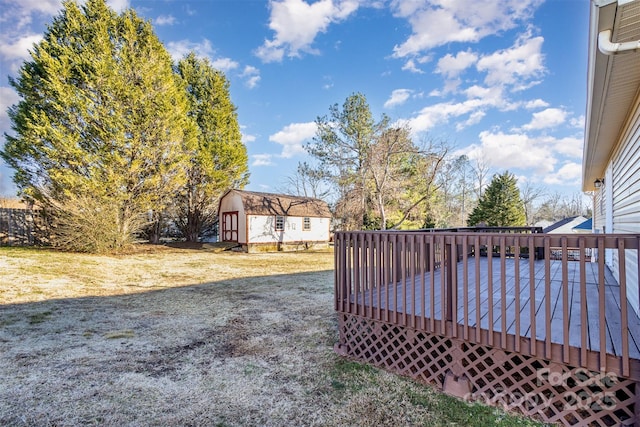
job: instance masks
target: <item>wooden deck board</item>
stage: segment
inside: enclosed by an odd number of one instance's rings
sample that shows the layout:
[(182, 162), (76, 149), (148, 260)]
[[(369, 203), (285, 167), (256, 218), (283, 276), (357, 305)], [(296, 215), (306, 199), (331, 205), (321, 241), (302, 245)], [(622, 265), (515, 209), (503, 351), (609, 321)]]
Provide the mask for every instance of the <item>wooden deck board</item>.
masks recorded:
[[(492, 259), (493, 292), (489, 295), (489, 271), (487, 258), (468, 257), (466, 281), (462, 261), (457, 264), (458, 290), (457, 310), (457, 324), (475, 328), (479, 322), (483, 330), (502, 332), (503, 328), (502, 313), (503, 307), (500, 257)], [(432, 272), (427, 272), (402, 279), (394, 284), (358, 293), (354, 300), (366, 309), (375, 308), (392, 311), (405, 318), (412, 315), (442, 320), (442, 284), (441, 269)], [(520, 336), (530, 338), (532, 333), (530, 313), (532, 301), (535, 305), (536, 338), (543, 341), (546, 337), (545, 322), (547, 303), (545, 295), (546, 281), (543, 260), (535, 261), (535, 292), (531, 294), (529, 259), (520, 259), (519, 274), (520, 296), (516, 295), (516, 280), (514, 272), (515, 259), (507, 259), (505, 282), (505, 321), (507, 334), (515, 336), (515, 300), (519, 297), (520, 307)], [(608, 353), (619, 356), (622, 349), (620, 341), (611, 338), (620, 336), (620, 314), (619, 287), (611, 273), (605, 274), (606, 349)], [(560, 344), (564, 342), (563, 305), (563, 278), (561, 262), (552, 262), (549, 281), (550, 292), (551, 342)], [(569, 346), (581, 347), (580, 289), (579, 276), (580, 262), (571, 262), (567, 264)], [(599, 305), (597, 266), (586, 262), (585, 266), (587, 294), (588, 350), (600, 351)], [(629, 310), (629, 356), (640, 360), (640, 319), (633, 310)], [(481, 264), (480, 293), (476, 291), (476, 261)], [(466, 313), (462, 296), (466, 292), (468, 297)], [(434, 291), (431, 295), (431, 274), (433, 273)], [(477, 317), (477, 305), (479, 301), (481, 316)], [(436, 301), (433, 316), (431, 298)]]

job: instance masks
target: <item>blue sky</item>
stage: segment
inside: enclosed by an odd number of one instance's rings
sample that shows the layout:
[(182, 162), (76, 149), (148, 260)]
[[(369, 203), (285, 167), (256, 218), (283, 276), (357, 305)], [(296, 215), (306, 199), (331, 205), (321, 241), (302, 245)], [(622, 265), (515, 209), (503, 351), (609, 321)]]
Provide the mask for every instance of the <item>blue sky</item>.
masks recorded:
[[(395, 121), (409, 125), (416, 140), (448, 140), (456, 152), (487, 163), (492, 172), (512, 171), (522, 181), (563, 193), (579, 192), (580, 184), (586, 87), (587, 40), (589, 1), (583, 0), (305, 0), (170, 0), (164, 1), (116, 0), (107, 2), (117, 11), (132, 6), (140, 16), (152, 22), (157, 34), (176, 61), (192, 49), (226, 74), (249, 156), (250, 182), (247, 188), (256, 191), (281, 191), (299, 162), (311, 160), (302, 147), (315, 136), (315, 117), (327, 114), (332, 103), (342, 104), (349, 95), (359, 91), (366, 96), (376, 119), (385, 113)], [(33, 43), (39, 41), (47, 25), (62, 7), (59, 0), (0, 1), (0, 144), (11, 127), (5, 110), (19, 99), (8, 84), (7, 75), (15, 76)], [(0, 163), (0, 195), (15, 195), (10, 169)]]

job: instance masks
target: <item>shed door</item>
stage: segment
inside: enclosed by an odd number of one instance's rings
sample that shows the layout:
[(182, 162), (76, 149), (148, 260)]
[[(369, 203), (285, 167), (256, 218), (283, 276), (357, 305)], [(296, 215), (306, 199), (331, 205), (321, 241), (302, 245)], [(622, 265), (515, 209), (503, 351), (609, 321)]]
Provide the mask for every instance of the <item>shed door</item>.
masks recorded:
[(236, 211), (234, 212), (224, 212), (222, 215), (222, 241), (234, 242), (238, 242), (238, 212)]

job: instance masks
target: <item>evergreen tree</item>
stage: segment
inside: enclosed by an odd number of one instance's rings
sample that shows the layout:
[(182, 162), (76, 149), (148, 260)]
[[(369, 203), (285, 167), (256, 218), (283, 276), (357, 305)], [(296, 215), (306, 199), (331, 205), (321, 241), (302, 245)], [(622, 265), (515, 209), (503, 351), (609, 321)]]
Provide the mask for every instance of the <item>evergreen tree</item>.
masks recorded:
[(468, 219), (468, 226), (474, 226), (482, 223), (487, 226), (522, 226), (526, 225), (526, 218), (523, 204), (517, 184), (517, 180), (513, 174), (506, 171), (502, 174), (495, 174), (491, 182), (480, 199), (477, 206), (473, 210)]
[(344, 229), (358, 229), (363, 228), (368, 211), (368, 203), (370, 199), (367, 194), (368, 168), (370, 149), (374, 142), (377, 129), (386, 128), (389, 120), (385, 115), (379, 123), (375, 123), (365, 95), (360, 93), (355, 93), (347, 97), (341, 109), (337, 104), (331, 105), (329, 116), (321, 116), (316, 119), (317, 130), (313, 142), (306, 147), (308, 152), (319, 161), (319, 170), (324, 174), (325, 178), (335, 186), (339, 193), (335, 209), (337, 217)]
[[(88, 241), (77, 245), (83, 250), (97, 250), (91, 241), (105, 235), (111, 236), (107, 248), (116, 249), (127, 243), (146, 221), (149, 212), (161, 212), (185, 179), (184, 164), (195, 142), (196, 126), (188, 116), (185, 92), (172, 68), (171, 58), (153, 31), (150, 23), (142, 20), (130, 9), (119, 16), (101, 0), (89, 0), (82, 7), (73, 1), (65, 1), (63, 10), (53, 21), (31, 54), (31, 60), (24, 63), (17, 78), (9, 81), (22, 99), (8, 111), (14, 133), (6, 135), (6, 143), (0, 155), (15, 170), (14, 181), (23, 196), (51, 210), (54, 218), (65, 218), (59, 231), (83, 236), (94, 228), (96, 236), (85, 236)], [(96, 227), (87, 226), (80, 232), (72, 229), (80, 198), (84, 209), (109, 218), (96, 219)], [(104, 233), (104, 224), (111, 224), (115, 232)]]
[(246, 148), (241, 140), (241, 135), (235, 107), (231, 101), (229, 91), (229, 83), (223, 73), (212, 68), (208, 60), (197, 58), (193, 52), (178, 63), (178, 72), (186, 86), (189, 103), (189, 116), (195, 120), (199, 129), (197, 145), (186, 170), (187, 180), (179, 193), (176, 223), (188, 241), (195, 242), (199, 236), (211, 232), (217, 216), (218, 201), (226, 189), (243, 187), (248, 179), (248, 160)]

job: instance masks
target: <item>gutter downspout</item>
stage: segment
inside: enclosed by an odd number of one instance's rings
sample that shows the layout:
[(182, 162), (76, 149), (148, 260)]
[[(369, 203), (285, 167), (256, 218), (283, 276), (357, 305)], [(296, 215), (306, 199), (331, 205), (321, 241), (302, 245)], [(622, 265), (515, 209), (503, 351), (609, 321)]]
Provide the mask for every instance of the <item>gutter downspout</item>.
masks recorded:
[(611, 42), (612, 29), (601, 31), (598, 36), (598, 47), (601, 53), (605, 55), (616, 55), (622, 53), (631, 52), (640, 50), (640, 40), (632, 41), (630, 42), (614, 43)]

